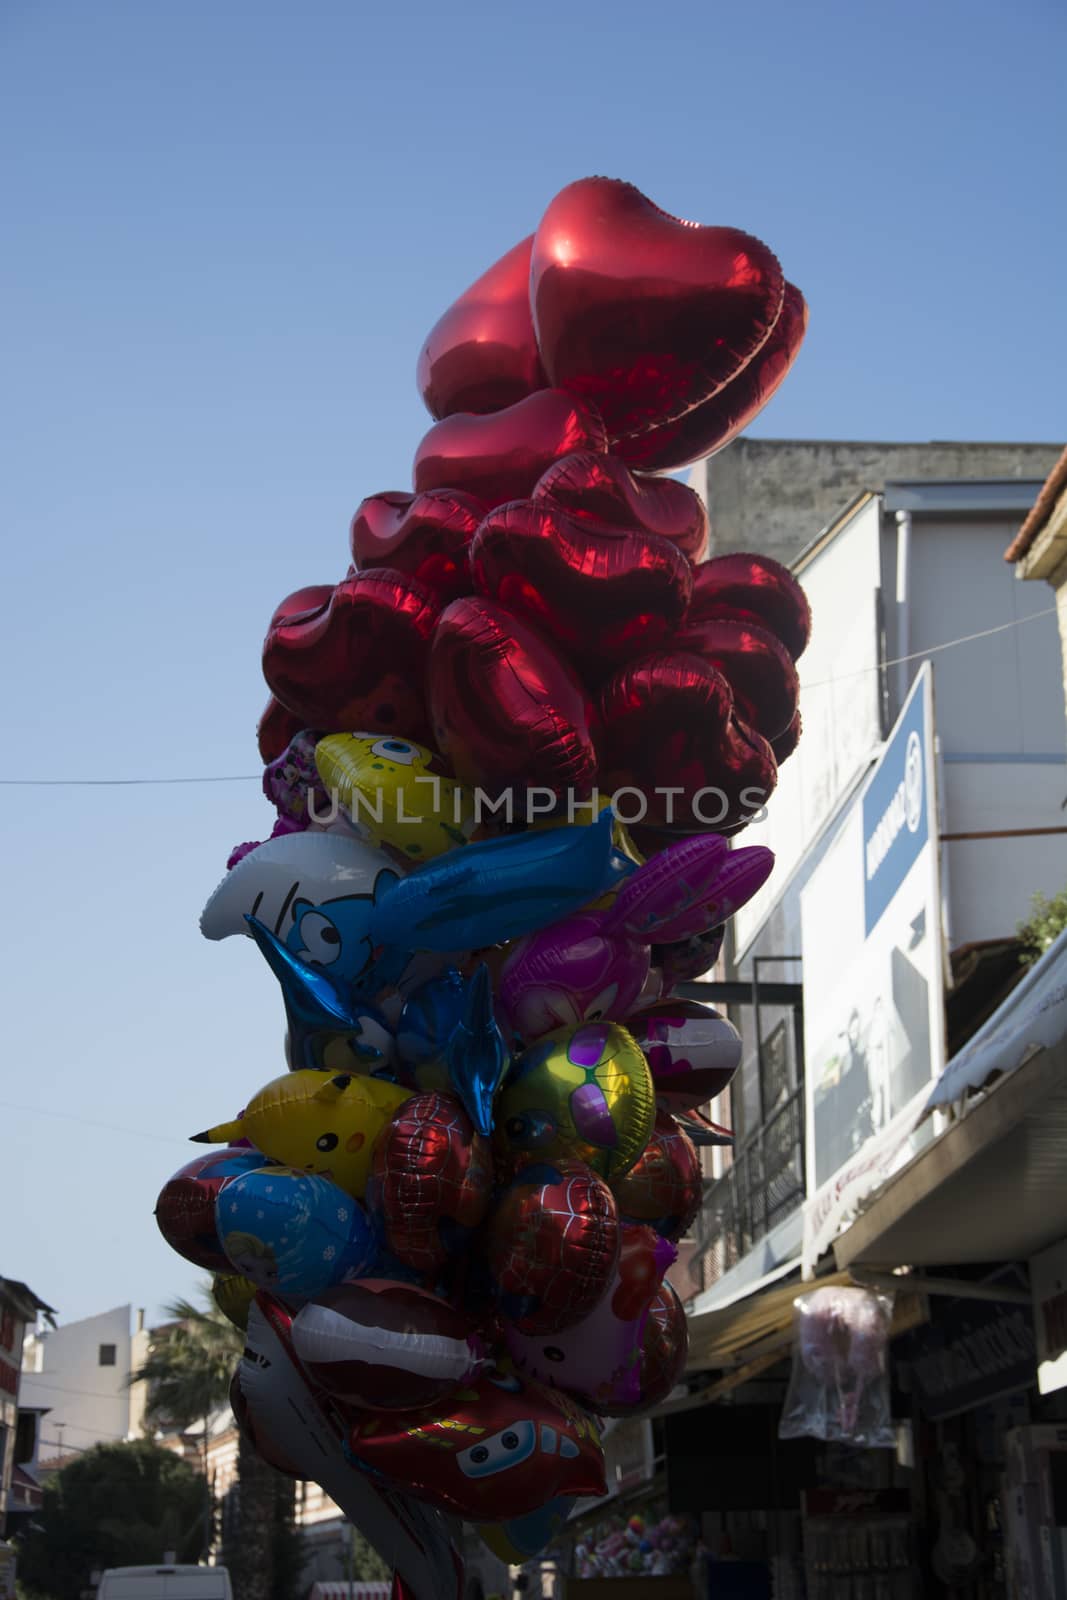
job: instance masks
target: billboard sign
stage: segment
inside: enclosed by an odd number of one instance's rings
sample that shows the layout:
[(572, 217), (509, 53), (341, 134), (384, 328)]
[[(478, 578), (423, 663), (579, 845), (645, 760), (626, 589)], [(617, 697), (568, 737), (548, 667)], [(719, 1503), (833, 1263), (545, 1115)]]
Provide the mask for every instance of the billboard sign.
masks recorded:
[(1048, 1394), (1067, 1387), (1067, 1241), (1061, 1241), (1030, 1260), (1030, 1280), (1034, 1303), (1038, 1359), (1038, 1386), (1040, 1394)]
[(885, 749), (801, 895), (804, 997), (807, 1187), (804, 1260), (811, 1267), (862, 1198), (906, 1161), (931, 1084), (944, 1067), (943, 961), (934, 750), (932, 672), (928, 662), (921, 670)]

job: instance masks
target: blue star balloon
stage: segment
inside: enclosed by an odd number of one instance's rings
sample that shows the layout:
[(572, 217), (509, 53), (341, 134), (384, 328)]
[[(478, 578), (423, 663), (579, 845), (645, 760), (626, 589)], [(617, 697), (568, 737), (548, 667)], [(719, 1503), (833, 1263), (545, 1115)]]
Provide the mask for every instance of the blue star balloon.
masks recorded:
[(493, 1101), (511, 1058), (494, 1015), (489, 972), (484, 963), (478, 967), (469, 982), (462, 1016), (448, 1041), (445, 1058), (450, 1080), (478, 1132), (488, 1138), (493, 1130)]

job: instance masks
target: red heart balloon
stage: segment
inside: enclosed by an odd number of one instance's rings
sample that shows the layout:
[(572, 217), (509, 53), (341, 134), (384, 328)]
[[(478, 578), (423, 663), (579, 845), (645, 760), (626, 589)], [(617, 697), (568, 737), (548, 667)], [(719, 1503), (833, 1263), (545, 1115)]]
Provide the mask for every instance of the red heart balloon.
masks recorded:
[(618, 442), (615, 450), (632, 466), (649, 471), (672, 471), (719, 451), (746, 428), (771, 399), (787, 375), (799, 351), (807, 328), (808, 310), (800, 290), (786, 282), (783, 306), (775, 324), (764, 344), (741, 371), (715, 395), (673, 421)]
[(432, 592), (400, 572), (381, 568), (349, 576), (332, 591), (328, 604), (273, 622), (264, 643), (263, 672), (275, 697), (306, 726), (325, 732), (359, 729), (371, 732), (402, 732), (415, 741), (426, 735), (428, 726), (422, 687), (428, 644), (440, 606)]
[[(601, 761), (601, 789), (611, 793), (628, 786), (643, 795), (647, 810), (641, 819), (651, 827), (720, 831), (750, 819), (767, 800), (776, 785), (776, 766), (770, 744), (736, 717), (730, 687), (714, 666), (691, 654), (656, 655), (616, 672), (599, 695), (597, 745)], [(637, 801), (626, 796), (624, 821)]]
[(639, 527), (652, 534), (668, 539), (693, 560), (698, 560), (706, 547), (708, 528), (707, 512), (699, 496), (690, 487), (670, 478), (636, 478), (617, 456), (582, 452), (564, 458), (548, 469), (533, 490), (533, 500), (550, 500), (563, 507), (575, 517), (621, 527)]
[(799, 692), (798, 676), (791, 656), (779, 639), (768, 630), (749, 623), (726, 620), (707, 620), (693, 624), (688, 621), (675, 640), (678, 650), (699, 656), (721, 672), (731, 687), (739, 716), (769, 740), (784, 734), (797, 712)]
[(570, 395), (549, 388), (491, 415), (455, 414), (436, 424), (424, 437), (417, 450), (414, 468), (414, 486), (417, 493), (445, 487), (469, 494), (490, 507), (529, 495), (546, 469), (557, 460), (577, 450), (607, 451), (607, 443), (602, 421), (595, 411)]
[(491, 600), (471, 596), (453, 602), (442, 614), (433, 638), (428, 676), (434, 743), (461, 780), (497, 796), (510, 789), (521, 794), (532, 785), (587, 794), (595, 778), (596, 764), (584, 692), (570, 668), (562, 663), (541, 636)]
[(470, 286), (437, 321), (419, 356), (417, 375), (418, 388), (430, 413), (438, 420), (457, 412), (487, 413), (503, 409), (548, 385), (540, 361), (529, 304), (530, 259), (533, 240), (532, 234), (514, 247)]
[(550, 381), (595, 404), (602, 411), (611, 439), (618, 440), (646, 432), (708, 400), (737, 375), (763, 344), (780, 316), (785, 284), (777, 259), (762, 242), (734, 228), (697, 226), (669, 216), (631, 185), (606, 178), (588, 178), (568, 186), (551, 202), (535, 234), (531, 263), (531, 304), (541, 357)]
[(303, 730), (302, 720), (287, 709), (272, 694), (257, 724), (257, 741), (260, 754), (265, 764), (275, 761), (288, 747), (294, 737)]
[(779, 766), (794, 752), (799, 742), (802, 731), (802, 722), (801, 713), (798, 709), (787, 729), (781, 734), (771, 741), (776, 761)]
[(767, 556), (743, 552), (731, 552), (702, 563), (696, 568), (693, 597), (686, 618), (686, 626), (714, 619), (753, 623), (776, 634), (795, 661), (800, 658), (811, 637), (811, 610), (803, 589), (786, 567)]
[(600, 680), (612, 666), (657, 648), (679, 624), (691, 596), (692, 568), (684, 554), (670, 541), (642, 531), (578, 520), (550, 501), (523, 501), (502, 505), (486, 517), (471, 547), (471, 568), (477, 590), (533, 624)]
[(442, 604), (470, 591), (471, 583), (467, 558), (468, 546), (484, 514), (484, 506), (469, 496), (442, 489), (418, 495), (390, 491), (367, 498), (359, 507), (351, 523), (350, 542), (353, 559), (361, 571), (385, 566), (408, 574), (435, 592)]

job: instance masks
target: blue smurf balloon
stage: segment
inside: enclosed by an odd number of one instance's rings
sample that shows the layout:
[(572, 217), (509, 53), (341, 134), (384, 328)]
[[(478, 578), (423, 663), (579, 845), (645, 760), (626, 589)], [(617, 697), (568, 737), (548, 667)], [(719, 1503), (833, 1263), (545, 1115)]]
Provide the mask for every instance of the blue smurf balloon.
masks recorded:
[(246, 1173), (229, 1182), (216, 1201), (216, 1223), (222, 1247), (233, 1269), (261, 1288), (284, 1297), (307, 1299), (348, 1278), (364, 1275), (375, 1265), (379, 1239), (362, 1206), (325, 1177), (273, 1166)]
[(294, 1071), (306, 1068), (333, 1072), (357, 1072), (391, 1079), (396, 1059), (395, 1038), (379, 1008), (355, 995), (326, 968), (308, 965), (302, 957), (296, 955), (254, 915), (247, 918), (250, 932), (281, 985), (289, 1033), (289, 1065)]

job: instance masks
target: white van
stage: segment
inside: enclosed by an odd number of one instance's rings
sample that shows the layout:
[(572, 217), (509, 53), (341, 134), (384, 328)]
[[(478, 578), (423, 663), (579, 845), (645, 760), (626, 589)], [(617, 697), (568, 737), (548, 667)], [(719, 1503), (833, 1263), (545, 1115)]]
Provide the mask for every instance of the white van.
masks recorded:
[(103, 1572), (97, 1592), (97, 1600), (232, 1600), (232, 1590), (228, 1570), (220, 1566), (180, 1565), (118, 1567)]

